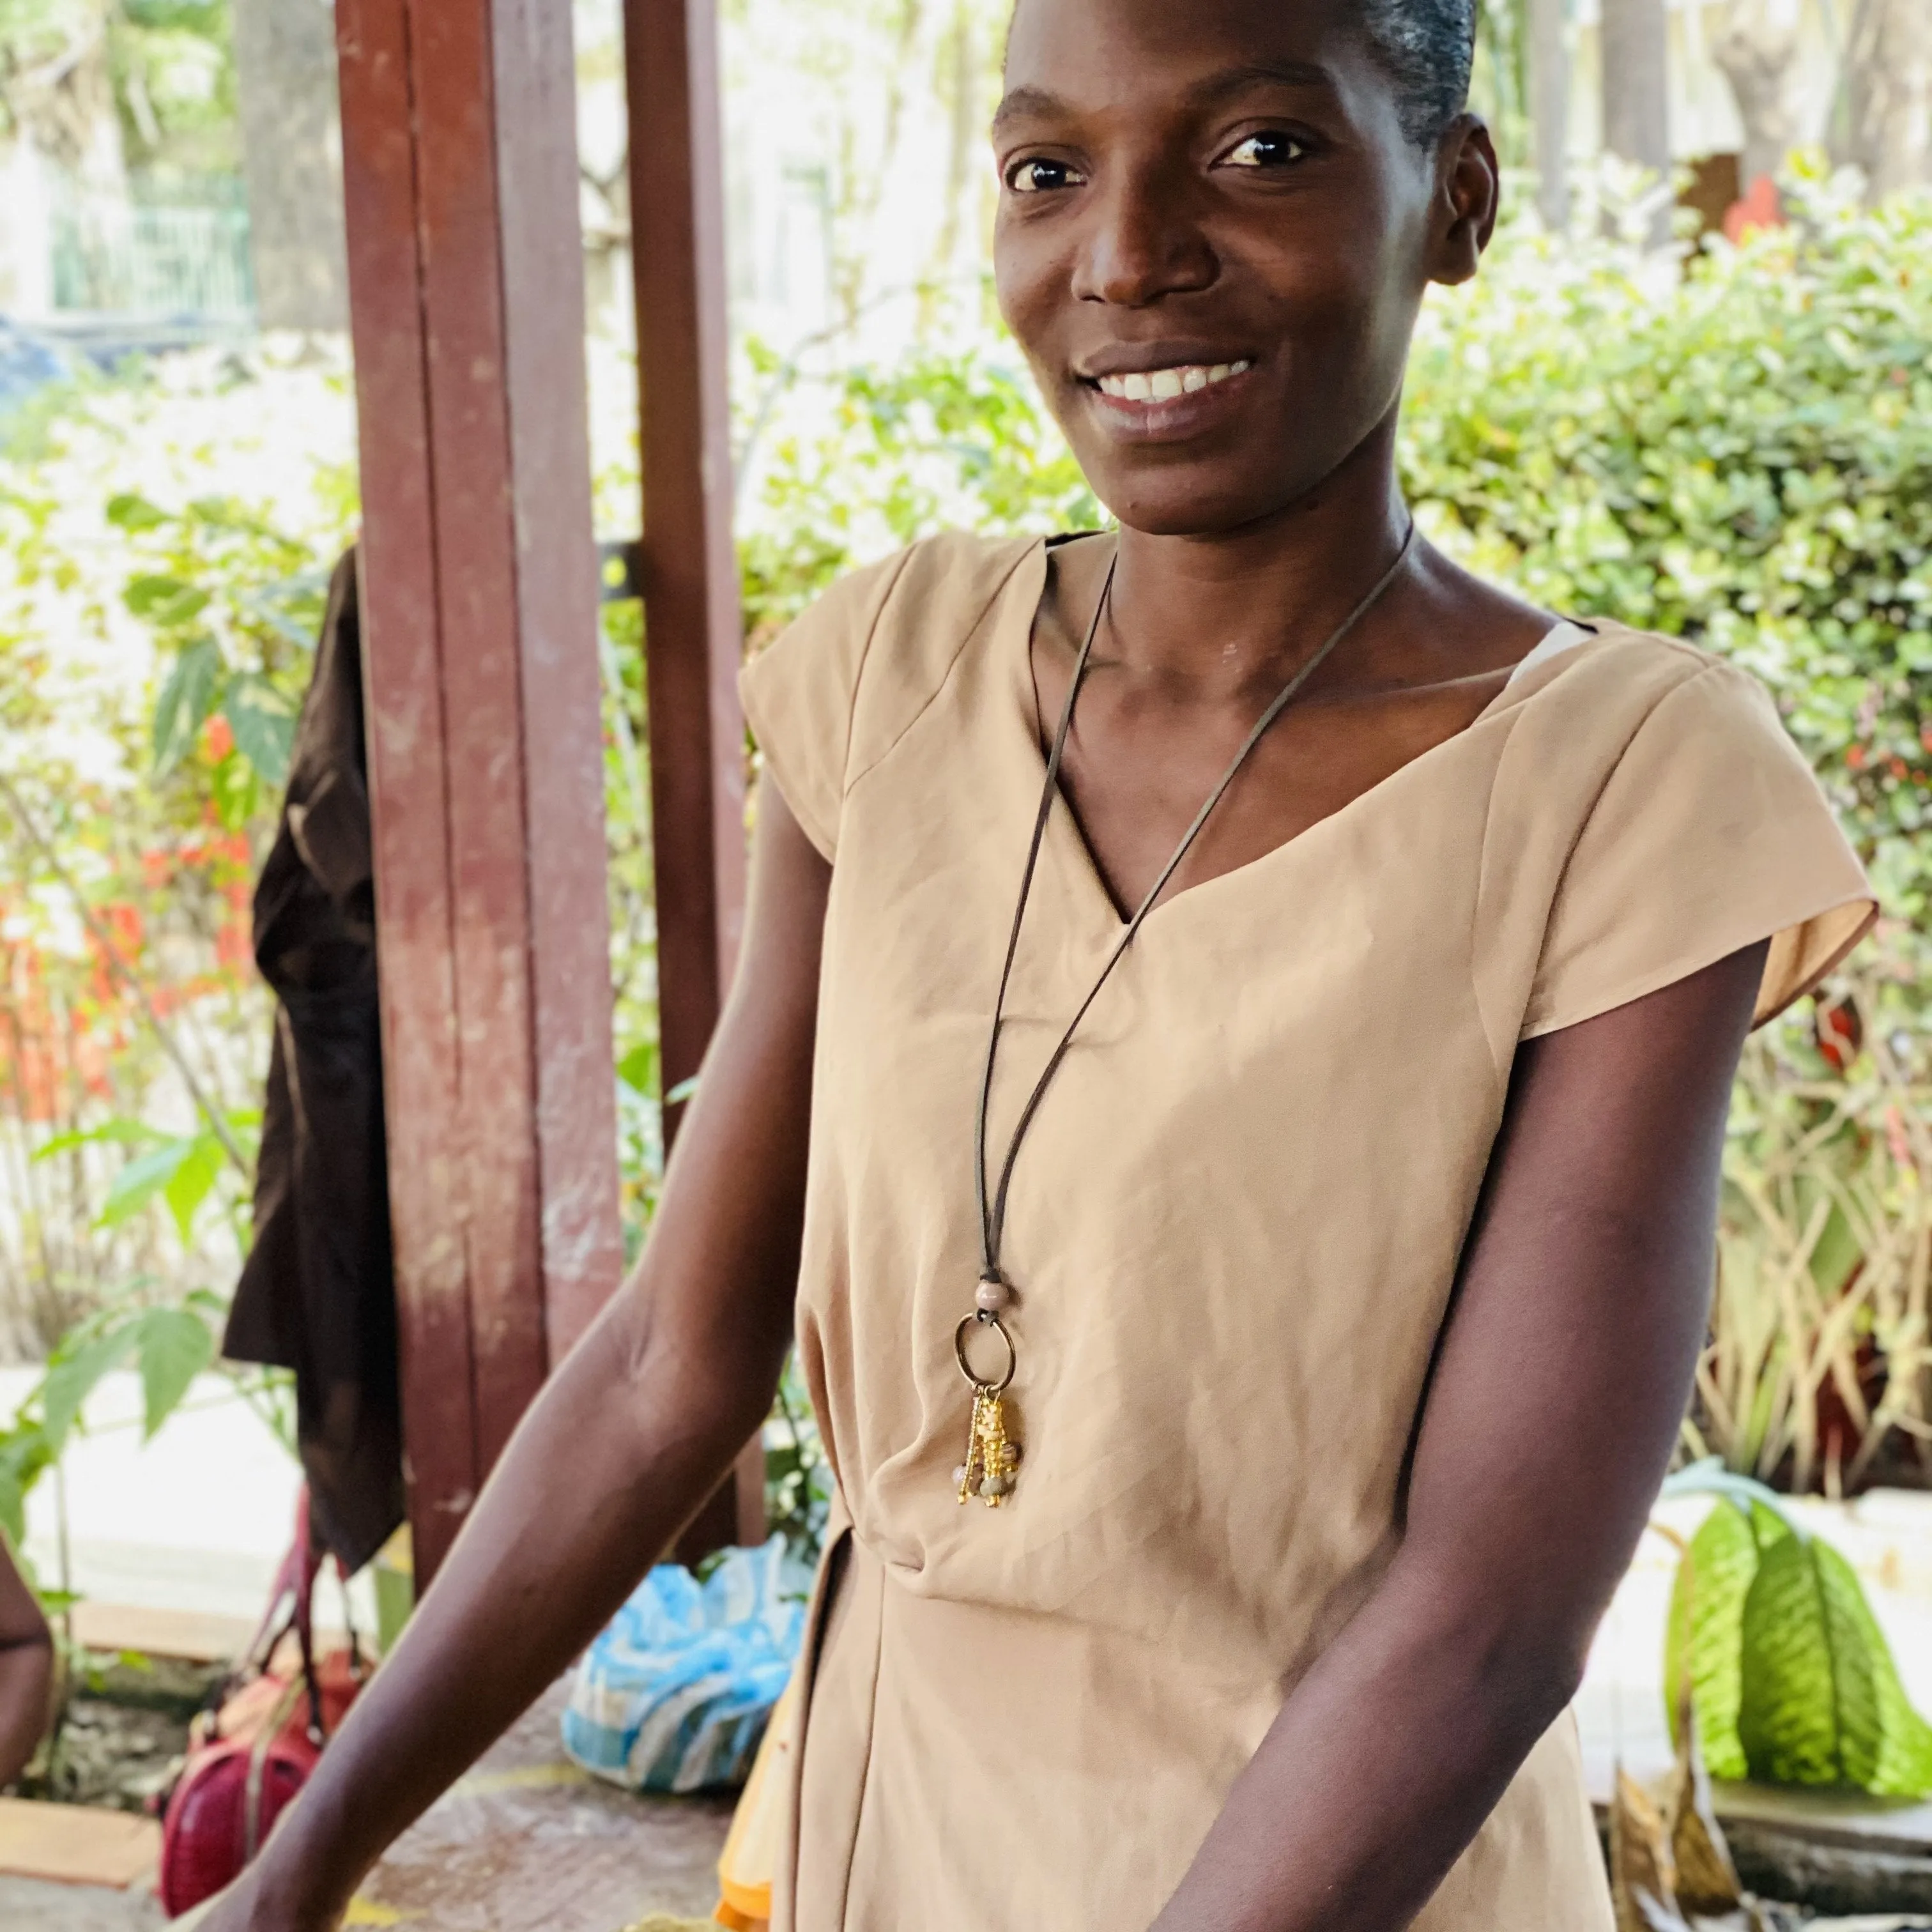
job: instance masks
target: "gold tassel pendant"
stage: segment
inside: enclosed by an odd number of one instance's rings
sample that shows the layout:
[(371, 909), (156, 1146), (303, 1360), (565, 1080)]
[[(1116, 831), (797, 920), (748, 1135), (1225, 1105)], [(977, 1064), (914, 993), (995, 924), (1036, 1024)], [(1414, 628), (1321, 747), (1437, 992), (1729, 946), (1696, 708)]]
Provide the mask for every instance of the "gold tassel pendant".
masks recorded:
[[(1022, 1450), (1008, 1433), (1008, 1413), (1004, 1396), (1017, 1367), (1017, 1358), (1012, 1340), (995, 1310), (984, 1308), (963, 1319), (956, 1332), (956, 1349), (962, 1372), (974, 1392), (965, 1460), (954, 1472), (959, 1504), (963, 1506), (976, 1497), (992, 1509), (1003, 1506), (1014, 1489)], [(995, 1382), (976, 1374), (965, 1350), (968, 1336), (976, 1328), (990, 1328), (1005, 1345), (1008, 1358), (1005, 1375)]]
[(970, 1428), (967, 1460), (956, 1472), (959, 1502), (962, 1506), (976, 1496), (989, 1508), (1001, 1508), (1013, 1490), (1022, 1451), (1006, 1432), (1006, 1404), (1000, 1394), (976, 1388)]

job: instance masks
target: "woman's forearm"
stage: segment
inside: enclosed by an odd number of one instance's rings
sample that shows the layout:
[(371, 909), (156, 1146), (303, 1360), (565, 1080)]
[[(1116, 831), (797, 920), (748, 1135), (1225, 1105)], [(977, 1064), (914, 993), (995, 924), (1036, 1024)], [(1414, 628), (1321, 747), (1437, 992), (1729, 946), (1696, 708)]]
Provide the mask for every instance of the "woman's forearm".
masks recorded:
[(751, 911), (737, 980), (685, 1121), (641, 1267), (547, 1384), (520, 1426), (401, 1640), (358, 1701), (232, 1904), (215, 1916), (220, 1932), (326, 1926), (386, 1845), (532, 1702), (596, 1634), (719, 1482), (767, 1414), (791, 1333), (800, 1247), (819, 949), (830, 872), (774, 792), (760, 807)]
[(1186, 1879), (1156, 1922), (1154, 1932), (1397, 1932), (1422, 1907), (1501, 1796), (1510, 1778), (1573, 1694), (1577, 1666), (1568, 1646), (1516, 1630), (1478, 1603), (1461, 1610), (1419, 1567), (1406, 1570), (1400, 1560), (1381, 1588), (1292, 1694), (1229, 1798)]
[(1164, 1932), (1399, 1932), (1421, 1908), (1575, 1688), (1594, 1632), (1630, 1562), (1677, 1434), (1706, 1328), (1720, 1159), (1730, 1082), (1762, 974), (1760, 944), (1646, 998), (1518, 1048), (1504, 1114), (1424, 1406), (1408, 1480), (1401, 1546), (1380, 1587), (1292, 1694), (1157, 1928)]
[(666, 1336), (644, 1335), (634, 1359), (623, 1311), (614, 1311), (548, 1384), (526, 1416), (400, 1640), (331, 1744), (309, 1786), (268, 1849), (260, 1880), (266, 1894), (282, 1897), (304, 1918), (340, 1910), (362, 1876), (392, 1841), (543, 1691), (605, 1622), (723, 1475), (769, 1405), (770, 1387), (731, 1386), (717, 1363), (692, 1362)]

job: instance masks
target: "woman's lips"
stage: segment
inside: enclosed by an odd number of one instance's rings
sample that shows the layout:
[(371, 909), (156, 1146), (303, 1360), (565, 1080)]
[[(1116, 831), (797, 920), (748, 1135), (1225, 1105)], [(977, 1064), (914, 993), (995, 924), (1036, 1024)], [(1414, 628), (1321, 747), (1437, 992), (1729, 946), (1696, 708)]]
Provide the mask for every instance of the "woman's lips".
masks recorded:
[(1193, 364), (1100, 376), (1095, 383), (1102, 393), (1112, 398), (1136, 402), (1166, 400), (1219, 385), (1252, 368), (1252, 361), (1244, 359), (1213, 364)]
[(1239, 358), (1224, 364), (1188, 364), (1078, 379), (1096, 416), (1111, 434), (1137, 441), (1175, 441), (1190, 437), (1232, 415), (1255, 367), (1252, 358)]

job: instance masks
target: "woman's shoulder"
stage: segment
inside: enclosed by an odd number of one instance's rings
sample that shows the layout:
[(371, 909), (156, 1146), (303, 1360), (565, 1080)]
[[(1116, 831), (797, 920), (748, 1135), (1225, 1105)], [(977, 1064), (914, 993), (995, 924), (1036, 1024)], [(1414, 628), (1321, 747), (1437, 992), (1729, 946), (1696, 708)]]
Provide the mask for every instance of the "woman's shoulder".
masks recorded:
[(1526, 739), (1539, 743), (1556, 740), (1587, 758), (1593, 746), (1606, 772), (1636, 740), (1654, 746), (1677, 738), (1708, 756), (1726, 748), (1734, 755), (1768, 756), (1781, 761), (1798, 758), (1772, 694), (1756, 675), (1732, 658), (1696, 643), (1605, 620), (1590, 620), (1576, 626), (1582, 634), (1552, 641), (1549, 653), (1533, 653), (1508, 687), (1498, 708), (1516, 712), (1515, 724)]
[(1547, 698), (1546, 710), (1583, 707), (1600, 711), (1613, 696), (1623, 700), (1613, 708), (1640, 714), (1684, 685), (1702, 679), (1736, 696), (1764, 693), (1760, 681), (1730, 659), (1694, 642), (1600, 618), (1568, 620), (1520, 666), (1508, 689), (1508, 699), (1520, 704)]
[(920, 618), (923, 627), (956, 613), (968, 617), (993, 601), (1019, 569), (1046, 546), (1038, 537), (986, 537), (968, 532), (949, 530), (927, 536), (874, 562), (854, 568), (834, 580), (779, 638), (773, 649), (798, 635), (830, 630), (873, 632), (883, 622)]
[(959, 531), (936, 534), (838, 579), (744, 670), (740, 687), (752, 728), (790, 802), (824, 850), (835, 843), (837, 806), (853, 778), (878, 759), (940, 691), (962, 652), (990, 635), (1009, 596), (1036, 590), (1046, 545), (1040, 538), (986, 538)]
[(1498, 876), (1541, 882), (1524, 902), (1536, 916), (1526, 933), (1540, 958), (1524, 1009), (1524, 1034), (1552, 1031), (1636, 998), (1758, 940), (1773, 940), (1757, 1016), (1766, 1018), (1809, 986), (1853, 943), (1872, 917), (1871, 891), (1809, 764), (1789, 734), (1769, 690), (1747, 669), (1725, 656), (1684, 640), (1606, 622), (1522, 678), (1490, 821), (1490, 857)]

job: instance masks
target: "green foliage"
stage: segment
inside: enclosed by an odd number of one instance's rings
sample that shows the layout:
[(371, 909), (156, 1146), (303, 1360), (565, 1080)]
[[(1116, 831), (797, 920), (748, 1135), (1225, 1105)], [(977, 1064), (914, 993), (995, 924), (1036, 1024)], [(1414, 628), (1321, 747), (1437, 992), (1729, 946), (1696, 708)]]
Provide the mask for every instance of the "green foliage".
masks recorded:
[(1549, 608), (1679, 634), (1738, 660), (1771, 685), (1791, 730), (1843, 808), (1894, 915), (1925, 929), (1932, 891), (1932, 205), (1905, 199), (1864, 213), (1814, 182), (1798, 188), (1799, 220), (1733, 247), (1714, 241), (1665, 287), (1616, 245), (1580, 238), (1510, 237), (1470, 288), (1445, 292), (1426, 313), (1412, 368), (1402, 452), (1406, 484), (1427, 530), (1453, 554)]
[(146, 1306), (134, 1298), (146, 1284), (136, 1284), (135, 1291), (84, 1321), (52, 1352), (39, 1383), (30, 1391), (10, 1429), (0, 1432), (0, 1528), (16, 1546), (25, 1538), (25, 1498), (37, 1480), (58, 1460), (88, 1400), (105, 1375), (130, 1363), (138, 1370), (143, 1390), (143, 1439), (150, 1439), (182, 1402), (195, 1378), (213, 1365), (226, 1307), (220, 1298), (200, 1290), (178, 1301)]
[[(758, 457), (758, 480), (740, 546), (746, 626), (754, 644), (772, 635), (842, 572), (947, 526), (1000, 534), (1096, 527), (1102, 512), (1024, 374), (1013, 363), (981, 351), (922, 352), (890, 372), (858, 367), (819, 386), (814, 419), (781, 434)], [(794, 376), (754, 350), (754, 365), (768, 382), (783, 387)]]
[[(203, 1207), (218, 1197), (218, 1183), (234, 1175), (225, 1143), (211, 1124), (183, 1136), (167, 1136), (141, 1124), (116, 1117), (94, 1128), (58, 1135), (37, 1150), (35, 1163), (47, 1161), (78, 1147), (109, 1144), (136, 1150), (113, 1175), (95, 1225), (103, 1228), (117, 1227), (158, 1201), (166, 1207), (184, 1250), (192, 1252), (196, 1243), (196, 1223)], [(237, 1111), (226, 1117), (230, 1138), (250, 1156), (262, 1117), (257, 1111)], [(224, 1204), (232, 1232), (246, 1241), (245, 1204), (232, 1190)]]
[(1673, 1589), (1666, 1643), (1666, 1690), (1674, 1735), (1687, 1672), (1700, 1743), (1712, 1776), (1777, 1784), (1850, 1789), (1886, 1797), (1922, 1797), (1932, 1792), (1932, 1730), (1907, 1701), (1888, 1646), (1850, 1565), (1823, 1540), (1801, 1532), (1761, 1501), (1720, 1498), (1684, 1552)]
[(152, 738), (156, 767), (166, 774), (188, 756), (209, 719), (218, 716), (227, 726), (226, 742), (217, 755), (210, 788), (222, 822), (231, 830), (243, 826), (284, 782), (312, 644), (326, 597), (327, 574), (308, 547), (243, 506), (220, 497), (197, 497), (178, 511), (164, 510), (140, 494), (124, 494), (110, 500), (106, 514), (148, 567), (129, 577), (121, 591), (125, 608), (149, 630), (168, 669), (155, 705)]
[(772, 1531), (784, 1534), (790, 1552), (804, 1563), (814, 1561), (822, 1545), (832, 1492), (831, 1474), (812, 1412), (810, 1401), (794, 1356), (787, 1361), (776, 1394), (770, 1427), (766, 1434), (765, 1466), (766, 1518)]

